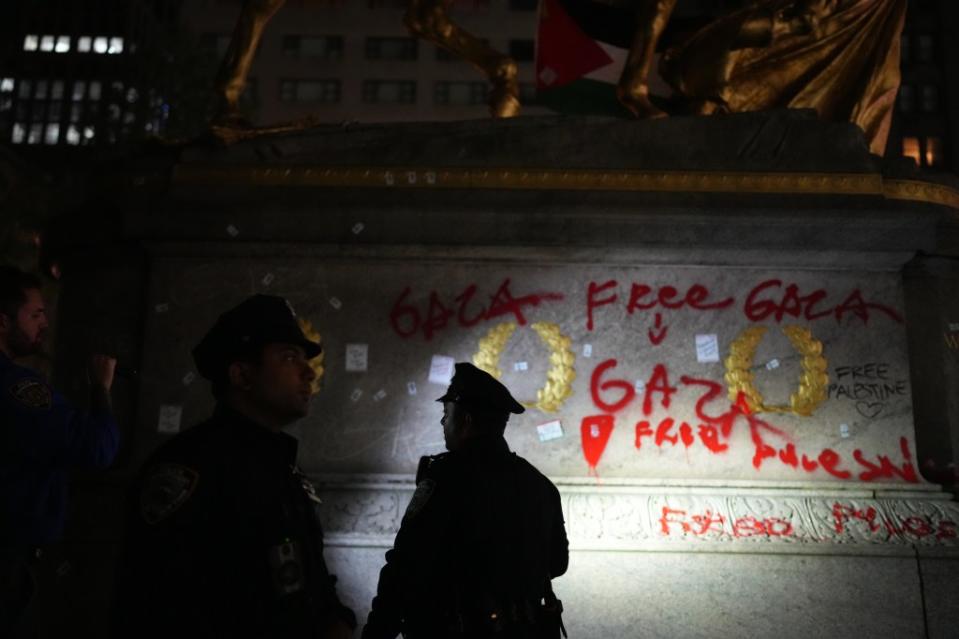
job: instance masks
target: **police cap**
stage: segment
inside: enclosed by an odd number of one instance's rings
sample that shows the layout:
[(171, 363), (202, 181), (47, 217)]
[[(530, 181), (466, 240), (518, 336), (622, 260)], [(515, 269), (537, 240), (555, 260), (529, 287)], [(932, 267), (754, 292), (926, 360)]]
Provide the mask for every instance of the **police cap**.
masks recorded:
[(258, 348), (270, 343), (286, 343), (300, 346), (309, 360), (316, 356), (322, 351), (320, 345), (307, 339), (300, 328), (292, 307), (287, 300), (281, 297), (258, 294), (247, 299), (235, 307), (223, 313), (192, 352), (198, 372), (204, 377), (212, 380), (220, 376), (229, 364), (236, 358), (251, 354)]
[(455, 364), (455, 372), (446, 393), (436, 401), (443, 402), (447, 401), (466, 405), (481, 410), (497, 410), (509, 413), (520, 414), (525, 411), (524, 407), (515, 400), (505, 386), (488, 373), (469, 363), (461, 362)]

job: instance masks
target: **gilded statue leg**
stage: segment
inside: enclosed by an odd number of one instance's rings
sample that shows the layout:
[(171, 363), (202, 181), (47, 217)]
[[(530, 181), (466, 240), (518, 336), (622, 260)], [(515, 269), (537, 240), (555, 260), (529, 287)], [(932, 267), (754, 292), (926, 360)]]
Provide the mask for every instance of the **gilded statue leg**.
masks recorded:
[(512, 58), (496, 51), (480, 40), (451, 21), (448, 15), (448, 8), (453, 0), (410, 0), (404, 20), (405, 24), (413, 36), (429, 41), (471, 63), (485, 75), (491, 84), (489, 103), (492, 116), (498, 118), (512, 117), (518, 115), (520, 108), (516, 63)]
[(285, 4), (285, 0), (245, 0), (235, 27), (230, 43), (220, 67), (216, 81), (216, 91), (220, 101), (215, 121), (220, 124), (239, 123), (241, 119), (239, 112), (239, 99), (245, 87), (247, 79), (260, 39), (267, 24), (276, 12)]
[(668, 117), (666, 113), (653, 105), (649, 98), (648, 78), (657, 44), (673, 11), (677, 0), (644, 0), (641, 5), (637, 20), (637, 29), (617, 89), (617, 95), (621, 103), (638, 118), (649, 119)]

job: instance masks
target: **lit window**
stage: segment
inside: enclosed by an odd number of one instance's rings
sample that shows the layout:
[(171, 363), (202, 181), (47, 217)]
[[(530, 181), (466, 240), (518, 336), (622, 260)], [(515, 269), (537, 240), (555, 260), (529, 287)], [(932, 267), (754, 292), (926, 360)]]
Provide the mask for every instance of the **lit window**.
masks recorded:
[(83, 132), (83, 137), (86, 142), (93, 140), (95, 136), (95, 127), (91, 126), (85, 126)]
[(79, 130), (76, 125), (71, 124), (67, 129), (65, 138), (68, 145), (78, 145), (80, 142), (80, 134)]
[(86, 89), (86, 83), (83, 81), (77, 81), (73, 83), (72, 96), (73, 101), (78, 101), (83, 100)]
[(139, 94), (135, 88), (129, 88), (126, 94), (126, 101), (132, 104), (136, 102), (139, 98)]
[(24, 39), (23, 46), (23, 51), (36, 51), (39, 46), (39, 37), (36, 35), (26, 35)]
[(112, 37), (109, 41), (109, 47), (107, 53), (110, 54), (122, 54), (124, 47), (124, 42), (123, 38), (119, 37)]
[(280, 80), (280, 100), (286, 102), (306, 102), (331, 104), (339, 102), (341, 97), (341, 84), (339, 80), (333, 79), (324, 79), (320, 80)]
[(26, 133), (25, 127), (23, 123), (18, 122), (13, 125), (11, 140), (13, 144), (20, 144), (24, 141)]
[(54, 50), (56, 40), (54, 36), (50, 35), (42, 35), (40, 42), (40, 50), (46, 52), (50, 52)]
[(0, 93), (6, 93), (13, 92), (15, 83), (13, 78), (2, 78), (0, 81)]
[(926, 153), (925, 151), (926, 166), (931, 167), (937, 167), (941, 165), (944, 159), (943, 141), (938, 137), (928, 137), (926, 140)]
[(411, 104), (416, 103), (416, 81), (365, 80), (362, 87), (362, 99), (364, 103), (378, 103)]
[(92, 38), (89, 36), (80, 36), (77, 41), (77, 51), (83, 53), (87, 53), (91, 51), (92, 43)]
[(371, 60), (417, 60), (418, 41), (412, 38), (404, 37), (368, 37), (365, 43), (365, 58)]
[(89, 85), (89, 89), (88, 98), (91, 100), (96, 101), (100, 99), (101, 95), (101, 83), (98, 81), (92, 81)]
[(486, 82), (437, 82), (434, 86), (434, 103), (441, 105), (477, 105), (485, 103), (487, 98), (488, 88)]
[(70, 51), (70, 36), (59, 36), (56, 41), (55, 49), (54, 49), (56, 53), (66, 53)]
[(327, 59), (341, 59), (343, 51), (343, 38), (339, 36), (312, 36), (286, 35), (282, 41), (282, 52), (285, 56)]
[(44, 140), (45, 144), (50, 145), (56, 145), (59, 139), (59, 124), (55, 123), (51, 123), (46, 126), (46, 134)]
[(905, 157), (912, 158), (918, 166), (921, 161), (919, 142), (918, 138), (914, 137), (904, 137), (902, 141), (902, 155)]
[(27, 138), (27, 144), (40, 144), (43, 130), (43, 124), (34, 124), (30, 126)]
[(105, 54), (108, 49), (108, 39), (105, 37), (95, 37), (93, 44), (93, 49), (95, 53), (100, 54)]

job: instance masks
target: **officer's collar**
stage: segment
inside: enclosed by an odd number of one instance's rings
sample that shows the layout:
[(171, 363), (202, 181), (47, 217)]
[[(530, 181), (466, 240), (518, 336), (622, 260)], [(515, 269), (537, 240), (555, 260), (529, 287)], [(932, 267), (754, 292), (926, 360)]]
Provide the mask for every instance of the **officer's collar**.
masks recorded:
[(484, 435), (469, 439), (459, 451), (468, 456), (476, 456), (499, 455), (507, 454), (511, 451), (504, 437), (500, 435)]
[(247, 438), (268, 449), (282, 455), (286, 463), (294, 464), (297, 456), (298, 440), (294, 437), (284, 432), (276, 432), (244, 415), (225, 403), (221, 402), (216, 405), (214, 413), (214, 419), (229, 426), (235, 436)]

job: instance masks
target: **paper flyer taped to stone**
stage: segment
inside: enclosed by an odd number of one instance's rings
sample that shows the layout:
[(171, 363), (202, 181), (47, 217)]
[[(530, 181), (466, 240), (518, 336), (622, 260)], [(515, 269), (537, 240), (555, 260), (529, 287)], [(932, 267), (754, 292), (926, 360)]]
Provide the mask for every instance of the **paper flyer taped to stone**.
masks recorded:
[(716, 334), (696, 334), (695, 341), (697, 357), (697, 361), (701, 363), (711, 363), (720, 361), (718, 341)]
[(540, 442), (544, 442), (560, 438), (563, 436), (562, 426), (560, 420), (554, 420), (537, 426), (537, 431)]
[(179, 433), (182, 416), (182, 405), (160, 405), (157, 432), (168, 434)]
[(430, 383), (446, 386), (449, 384), (454, 374), (455, 362), (454, 358), (441, 355), (434, 355), (431, 360), (429, 379)]
[(345, 367), (347, 372), (366, 372), (368, 365), (368, 344), (346, 344), (346, 363)]

